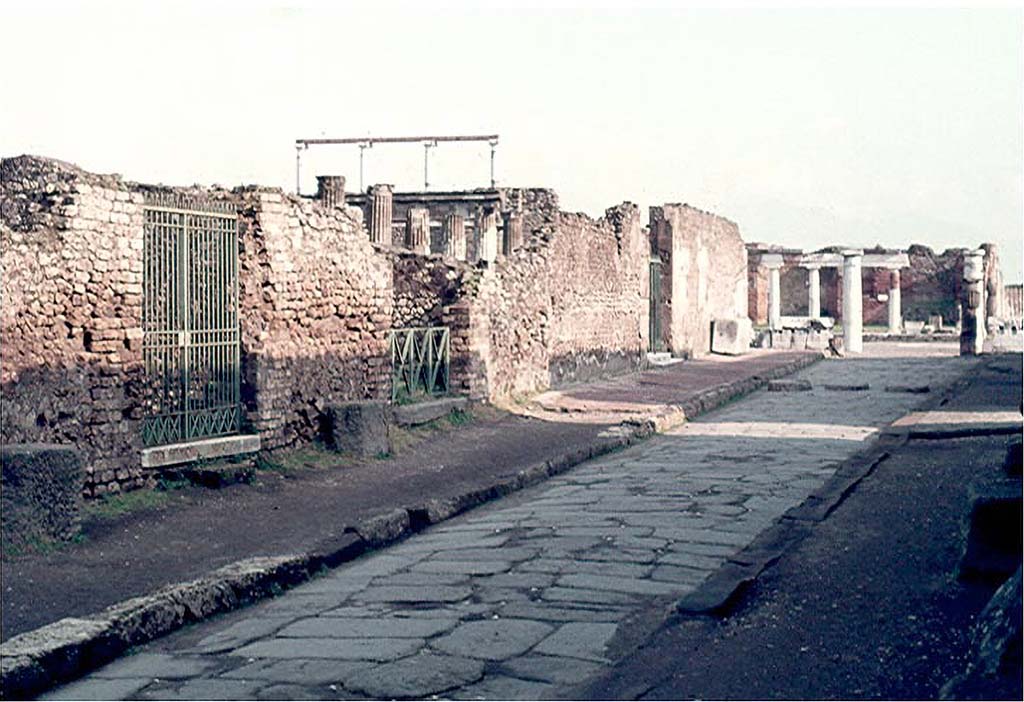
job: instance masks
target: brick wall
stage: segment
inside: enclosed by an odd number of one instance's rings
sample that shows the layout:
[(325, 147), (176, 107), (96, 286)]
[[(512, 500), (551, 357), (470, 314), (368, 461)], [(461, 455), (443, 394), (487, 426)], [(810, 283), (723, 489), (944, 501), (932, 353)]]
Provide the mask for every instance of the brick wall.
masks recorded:
[(239, 223), (240, 259), (240, 292), (243, 402), (251, 427), (260, 434), (266, 447), (277, 447), (316, 437), (323, 409), (333, 402), (388, 396), (387, 337), (392, 315), (392, 267), (389, 259), (370, 244), (357, 208), (325, 207), (317, 201), (292, 196), (273, 189), (251, 189), (243, 192)]
[(141, 402), (142, 195), (116, 176), (102, 176), (86, 172), (68, 163), (28, 156), (0, 160), (0, 297), (0, 343), (3, 349), (0, 371), (3, 405), (0, 433), (3, 442), (46, 442), (76, 445), (84, 458), (87, 496), (144, 485), (147, 479), (139, 465)]

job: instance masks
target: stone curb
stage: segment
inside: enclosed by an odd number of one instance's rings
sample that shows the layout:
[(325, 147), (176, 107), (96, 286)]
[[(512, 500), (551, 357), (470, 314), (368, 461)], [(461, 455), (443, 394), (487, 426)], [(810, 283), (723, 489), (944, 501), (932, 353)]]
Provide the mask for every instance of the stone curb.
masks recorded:
[[(748, 588), (762, 572), (773, 564), (793, 545), (809, 534), (814, 525), (826, 519), (860, 483), (891, 455), (891, 450), (903, 445), (916, 436), (907, 431), (893, 431), (891, 425), (880, 430), (873, 444), (839, 463), (834, 474), (819, 488), (798, 505), (788, 510), (770, 527), (758, 535), (755, 540), (731, 558), (694, 591), (679, 599), (674, 608), (678, 616), (699, 615), (724, 616), (730, 612)], [(943, 405), (966, 384), (973, 370), (980, 364), (979, 360), (946, 386), (942, 392), (922, 403), (918, 411), (932, 409)]]
[[(627, 447), (767, 385), (770, 380), (794, 373), (823, 358), (809, 353), (759, 375), (716, 386), (676, 406), (636, 422), (622, 422), (629, 432), (600, 438), (591, 445), (527, 467), (511, 477), (451, 498), (431, 499), (408, 508), (397, 508), (346, 527), (340, 538), (327, 549), (311, 553), (273, 557), (255, 557), (224, 566), (196, 580), (170, 585), (144, 596), (132, 598), (85, 618), (67, 618), (16, 636), (0, 645), (0, 697), (7, 699), (31, 698), (58, 684), (68, 682), (115, 659), (125, 651), (213, 615), (237, 609), (304, 582), (325, 569), (337, 567), (369, 551), (379, 549), (478, 506), (562, 474), (583, 462)], [(737, 569), (750, 568), (736, 564)]]

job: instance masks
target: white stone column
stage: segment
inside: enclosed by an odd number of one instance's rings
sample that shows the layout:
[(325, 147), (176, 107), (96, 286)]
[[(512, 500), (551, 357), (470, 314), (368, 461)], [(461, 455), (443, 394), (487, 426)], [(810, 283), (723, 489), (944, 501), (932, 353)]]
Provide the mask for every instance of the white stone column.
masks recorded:
[(783, 257), (778, 254), (766, 254), (761, 256), (761, 264), (768, 268), (769, 272), (768, 313), (768, 322), (769, 328), (774, 330), (781, 329), (781, 297), (780, 270), (783, 263)]
[(372, 203), (370, 211), (369, 236), (371, 242), (392, 246), (393, 186), (386, 184), (377, 184), (370, 188)]
[(972, 251), (965, 250), (961, 297), (962, 323), (960, 339), (960, 355), (978, 355), (982, 353), (985, 336), (985, 312), (983, 304), (984, 272), (984, 250), (980, 249)]
[(842, 309), (842, 322), (844, 333), (844, 348), (847, 353), (861, 353), (863, 349), (863, 311), (862, 288), (862, 264), (863, 250), (847, 250), (842, 252), (843, 258), (843, 286)]
[(888, 298), (888, 333), (894, 335), (902, 333), (903, 322), (901, 308), (901, 275), (900, 270), (895, 268), (890, 270), (890, 286)]
[(808, 316), (812, 319), (818, 319), (821, 317), (820, 294), (820, 266), (807, 266), (808, 274)]
[(430, 242), (429, 209), (420, 207), (410, 207), (407, 212), (406, 229), (406, 246), (415, 253), (425, 255), (430, 253)]
[(466, 253), (467, 245), (465, 231), (465, 224), (463, 216), (457, 213), (450, 213), (445, 216), (444, 225), (445, 255), (450, 256), (458, 260), (462, 261), (466, 260)]
[(498, 253), (497, 230), (497, 214), (492, 211), (488, 212), (478, 211), (475, 221), (475, 226), (477, 242), (478, 260), (493, 263), (497, 257)]

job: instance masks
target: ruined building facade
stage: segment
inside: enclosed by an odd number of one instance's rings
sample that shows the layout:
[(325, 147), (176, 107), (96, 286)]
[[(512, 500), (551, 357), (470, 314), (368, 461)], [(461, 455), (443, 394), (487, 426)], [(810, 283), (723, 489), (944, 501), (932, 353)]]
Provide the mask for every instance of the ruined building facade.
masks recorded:
[[(88, 496), (151, 484), (146, 455), (170, 436), (153, 416), (156, 397), (186, 405), (190, 398), (228, 392), (222, 404), (184, 418), (184, 436), (193, 430), (258, 437), (264, 449), (316, 439), (327, 406), (343, 401), (391, 398), (390, 333), (400, 328), (443, 327), (450, 336), (450, 392), (499, 403), (563, 384), (642, 367), (648, 350), (666, 345), (682, 356), (707, 353), (710, 318), (745, 314), (744, 251), (736, 225), (684, 205), (657, 207), (648, 231), (635, 204), (612, 207), (599, 219), (560, 210), (556, 193), (543, 189), (490, 189), (457, 193), (396, 193), (389, 185), (374, 186), (365, 193), (346, 193), (341, 177), (322, 177), (317, 198), (299, 197), (274, 188), (171, 188), (134, 183), (51, 159), (26, 156), (3, 159), (0, 232), (3, 307), (0, 322), (3, 443), (44, 442), (74, 445), (86, 459)], [(183, 226), (202, 233), (183, 250), (166, 248)], [(220, 359), (203, 373), (189, 373), (191, 353)], [(237, 388), (220, 381), (231, 368), (238, 368)]]

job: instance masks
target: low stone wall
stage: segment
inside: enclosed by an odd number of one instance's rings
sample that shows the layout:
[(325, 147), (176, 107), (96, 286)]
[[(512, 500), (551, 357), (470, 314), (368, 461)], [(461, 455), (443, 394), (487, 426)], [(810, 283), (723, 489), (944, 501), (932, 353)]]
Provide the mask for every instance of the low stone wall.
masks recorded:
[(85, 476), (78, 455), (71, 449), (65, 446), (47, 444), (12, 444), (0, 447), (0, 533), (5, 548), (12, 547), (17, 548), (42, 542), (69, 540), (79, 532), (80, 520), (80, 505)]

